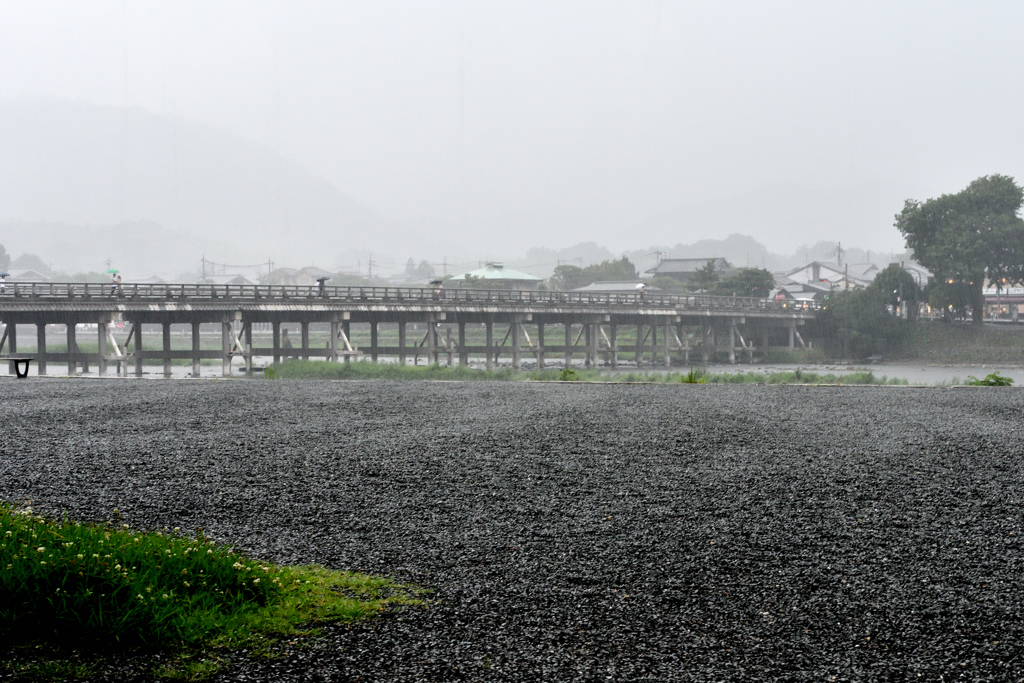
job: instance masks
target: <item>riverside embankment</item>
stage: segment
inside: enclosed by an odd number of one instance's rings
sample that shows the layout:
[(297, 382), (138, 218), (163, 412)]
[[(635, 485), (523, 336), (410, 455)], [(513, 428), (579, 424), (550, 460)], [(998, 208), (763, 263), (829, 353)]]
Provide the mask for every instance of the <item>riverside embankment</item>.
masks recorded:
[[(108, 520), (116, 507), (127, 523), (143, 528), (200, 527), (262, 559), (382, 573), (435, 590), (430, 607), (399, 610), (357, 628), (330, 628), (312, 646), (276, 660), (243, 662), (218, 680), (547, 680), (1014, 680), (1023, 677), (1024, 599), (1018, 588), (1024, 556), (1023, 392), (1016, 389), (954, 388), (371, 382), (98, 382), (75, 380), (10, 380), (0, 410), (0, 498), (79, 519)], [(107, 680), (131, 679), (129, 663)]]

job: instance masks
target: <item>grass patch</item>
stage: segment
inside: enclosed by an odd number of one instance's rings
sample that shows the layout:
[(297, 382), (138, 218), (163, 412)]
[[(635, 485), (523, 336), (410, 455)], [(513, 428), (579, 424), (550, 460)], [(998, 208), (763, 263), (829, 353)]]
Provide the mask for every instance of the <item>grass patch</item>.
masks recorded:
[(271, 654), (279, 641), (315, 633), (315, 624), (358, 620), (381, 612), (389, 604), (418, 604), (417, 590), (385, 579), (325, 569), (319, 566), (285, 567), (260, 562), (203, 537), (160, 532), (146, 533), (128, 528), (48, 519), (0, 502), (0, 647), (9, 649), (11, 657), (0, 657), (0, 671), (36, 680), (76, 678), (103, 667), (109, 656), (161, 652), (168, 654), (153, 675), (184, 680), (198, 680), (224, 666), (234, 652), (244, 648), (250, 654)]
[(707, 383), (718, 384), (737, 384), (750, 383), (773, 384), (824, 384), (847, 385), (908, 385), (908, 380), (896, 378), (889, 379), (885, 376), (877, 377), (870, 371), (862, 371), (845, 374), (826, 374), (806, 372), (799, 368), (790, 372), (785, 371), (781, 372), (763, 373), (752, 372), (742, 373), (723, 373), (706, 375), (704, 378)]
[(908, 384), (906, 380), (874, 376), (870, 371), (855, 372), (843, 375), (806, 372), (800, 369), (790, 372), (745, 372), (708, 374), (704, 368), (691, 367), (686, 373), (670, 372), (603, 372), (597, 369), (588, 370), (572, 368), (552, 369), (517, 372), (507, 367), (490, 371), (459, 366), (405, 366), (367, 361), (347, 363), (330, 363), (319, 361), (290, 360), (268, 368), (263, 375), (269, 379), (439, 380), (460, 381), (597, 381), (617, 383), (680, 383), (736, 384), (749, 383), (774, 384), (864, 384), (889, 385)]

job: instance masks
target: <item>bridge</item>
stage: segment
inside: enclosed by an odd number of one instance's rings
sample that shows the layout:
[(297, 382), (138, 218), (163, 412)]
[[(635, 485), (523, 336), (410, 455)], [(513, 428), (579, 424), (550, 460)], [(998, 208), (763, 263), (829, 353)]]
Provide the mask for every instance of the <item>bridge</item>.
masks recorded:
[[(47, 374), (47, 363), (67, 363), (70, 375), (80, 366), (96, 365), (102, 377), (113, 363), (120, 375), (134, 365), (134, 373), (141, 377), (146, 359), (162, 359), (165, 376), (169, 376), (173, 359), (191, 359), (193, 376), (199, 376), (202, 359), (220, 359), (224, 376), (230, 375), (232, 358), (241, 358), (250, 373), (256, 356), (279, 361), (285, 357), (320, 358), (333, 362), (390, 357), (404, 364), (410, 357), (468, 365), (471, 357), (483, 358), (490, 369), (504, 356), (519, 370), (524, 354), (542, 368), (557, 356), (568, 367), (576, 356), (588, 367), (603, 363), (616, 368), (623, 353), (638, 365), (688, 364), (695, 353), (703, 360), (751, 360), (772, 346), (807, 346), (799, 328), (815, 317), (819, 304), (750, 298), (646, 293), (619, 293), (313, 286), (166, 284), (116, 285), (95, 283), (8, 283), (0, 292), (0, 321), (4, 326), (0, 352), (6, 359), (33, 357), (41, 374)], [(67, 344), (63, 353), (47, 352), (47, 325), (66, 325)], [(37, 337), (35, 353), (18, 352), (18, 325), (36, 325)], [(96, 325), (96, 351), (83, 352), (78, 342), (77, 325)], [(172, 348), (172, 325), (191, 326), (191, 349)], [(221, 332), (219, 348), (202, 348), (200, 327), (212, 325)], [(144, 348), (143, 326), (161, 326), (161, 348)], [(254, 326), (270, 332), (270, 346), (254, 346)], [(311, 325), (327, 333), (323, 346), (310, 346)], [(353, 324), (369, 331), (368, 343), (356, 344), (352, 337)], [(287, 326), (299, 326), (299, 346), (292, 345), (287, 331)], [(115, 324), (127, 326), (127, 338), (117, 341)], [(561, 343), (551, 343), (550, 331), (561, 331)]]

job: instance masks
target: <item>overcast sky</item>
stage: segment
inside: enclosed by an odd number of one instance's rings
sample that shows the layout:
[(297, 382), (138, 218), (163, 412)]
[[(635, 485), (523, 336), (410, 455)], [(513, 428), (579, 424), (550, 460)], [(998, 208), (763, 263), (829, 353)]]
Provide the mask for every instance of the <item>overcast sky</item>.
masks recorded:
[[(436, 227), (439, 239), (471, 241), (485, 249), (595, 240), (616, 250), (722, 236), (739, 228), (781, 250), (820, 238), (881, 250), (902, 246), (891, 220), (906, 196), (926, 197), (957, 190), (979, 175), (998, 172), (1024, 179), (1024, 2), (593, 2), (221, 2), (0, 2), (0, 98), (50, 97), (137, 107), (221, 126), (279, 151), (387, 218)], [(835, 197), (835, 222), (794, 205), (792, 225), (758, 219), (757, 202), (778, 192), (784, 203)], [(716, 208), (733, 201), (753, 207), (742, 218), (716, 224)]]

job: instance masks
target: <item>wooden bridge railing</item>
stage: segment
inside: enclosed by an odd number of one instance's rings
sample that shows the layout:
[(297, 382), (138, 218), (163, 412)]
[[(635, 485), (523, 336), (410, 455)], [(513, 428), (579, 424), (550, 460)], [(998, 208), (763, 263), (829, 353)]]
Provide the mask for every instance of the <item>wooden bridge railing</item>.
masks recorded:
[(108, 283), (8, 283), (0, 293), (0, 303), (13, 300), (64, 301), (129, 301), (151, 302), (172, 300), (214, 302), (311, 302), (320, 300), (334, 304), (371, 302), (421, 305), (470, 304), (526, 305), (548, 307), (635, 307), (762, 312), (818, 311), (821, 303), (695, 294), (683, 295), (627, 292), (619, 293), (536, 291), (488, 289), (440, 289), (401, 287), (266, 285), (157, 284), (126, 284), (115, 286)]

